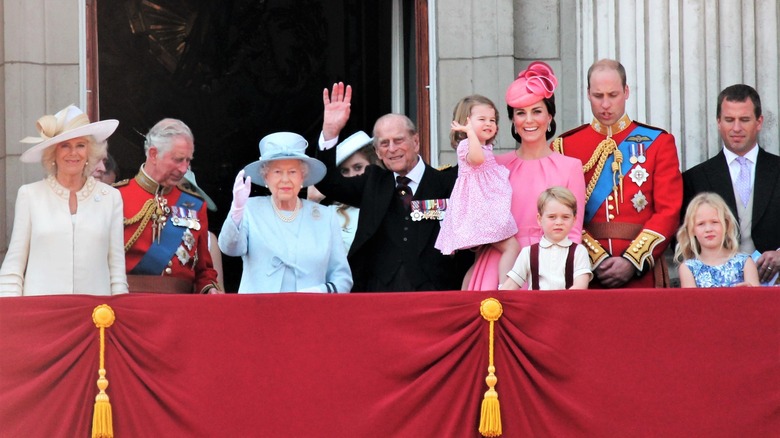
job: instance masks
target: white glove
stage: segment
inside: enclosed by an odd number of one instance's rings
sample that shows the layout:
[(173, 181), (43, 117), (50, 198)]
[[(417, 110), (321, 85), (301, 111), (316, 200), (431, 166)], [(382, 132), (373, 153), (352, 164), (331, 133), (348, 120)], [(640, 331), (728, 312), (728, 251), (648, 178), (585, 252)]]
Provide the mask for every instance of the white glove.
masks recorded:
[(244, 208), (249, 197), (251, 189), (251, 175), (244, 180), (244, 170), (242, 169), (238, 174), (235, 181), (233, 189), (233, 200), (231, 206), (230, 215), (236, 226), (239, 227), (242, 220)]

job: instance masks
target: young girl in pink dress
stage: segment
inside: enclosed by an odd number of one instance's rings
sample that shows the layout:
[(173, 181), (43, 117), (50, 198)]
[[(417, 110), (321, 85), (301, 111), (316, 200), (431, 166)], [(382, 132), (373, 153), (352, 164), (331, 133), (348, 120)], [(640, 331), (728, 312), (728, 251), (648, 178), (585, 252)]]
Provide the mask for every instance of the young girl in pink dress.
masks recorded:
[[(511, 212), (512, 190), (508, 180), (508, 169), (497, 164), (492, 152), (493, 143), (498, 131), (498, 111), (491, 100), (481, 95), (471, 95), (460, 100), (453, 113), (451, 144), (457, 151), (459, 172), (449, 200), (447, 213), (441, 224), (441, 229), (435, 247), (447, 255), (457, 251), (489, 244), (502, 254), (498, 262), (498, 275), (490, 289), (496, 289), (511, 268), (521, 248), (514, 236), (517, 232), (517, 226)], [(464, 289), (468, 282), (468, 277), (464, 282)]]

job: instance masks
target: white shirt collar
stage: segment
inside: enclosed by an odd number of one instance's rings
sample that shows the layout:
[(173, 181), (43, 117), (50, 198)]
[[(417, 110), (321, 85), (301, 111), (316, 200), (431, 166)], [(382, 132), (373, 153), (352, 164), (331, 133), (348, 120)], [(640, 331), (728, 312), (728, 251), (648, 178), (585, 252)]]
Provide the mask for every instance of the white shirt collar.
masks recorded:
[(541, 248), (548, 248), (554, 245), (567, 248), (571, 246), (573, 242), (567, 237), (556, 243), (550, 241), (543, 235), (539, 243)]
[[(746, 158), (753, 164), (757, 163), (758, 150), (759, 148), (757, 143), (751, 150), (744, 155), (745, 159)], [(739, 155), (736, 154), (728, 149), (724, 145), (723, 150), (728, 165), (730, 165)]]
[[(421, 157), (418, 154), (418, 160), (416, 165), (405, 175), (411, 180), (410, 187), (414, 193), (421, 180), (425, 169), (425, 165)], [(400, 175), (394, 172), (394, 178)]]

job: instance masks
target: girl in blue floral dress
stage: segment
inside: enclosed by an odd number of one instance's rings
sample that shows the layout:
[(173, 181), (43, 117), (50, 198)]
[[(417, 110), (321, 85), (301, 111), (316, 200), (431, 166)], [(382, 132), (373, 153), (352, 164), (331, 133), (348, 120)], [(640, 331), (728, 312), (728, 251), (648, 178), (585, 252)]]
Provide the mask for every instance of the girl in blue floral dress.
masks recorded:
[(698, 287), (702, 288), (740, 286), (759, 286), (759, 280), (756, 265), (749, 255), (738, 252), (739, 243), (737, 221), (723, 199), (715, 193), (704, 192), (694, 197), (687, 208), (683, 224), (677, 232), (678, 244), (675, 253), (675, 259), (679, 264), (679, 276), (682, 287)]

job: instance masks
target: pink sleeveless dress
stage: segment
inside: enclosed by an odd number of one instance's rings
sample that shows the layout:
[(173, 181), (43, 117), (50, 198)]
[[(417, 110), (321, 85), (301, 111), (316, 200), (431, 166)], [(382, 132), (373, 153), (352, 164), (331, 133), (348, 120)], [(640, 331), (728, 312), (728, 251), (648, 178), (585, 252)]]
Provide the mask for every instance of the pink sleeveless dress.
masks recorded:
[[(543, 191), (552, 186), (566, 186), (575, 196), (578, 207), (575, 222), (568, 236), (571, 241), (580, 244), (584, 216), (585, 184), (581, 160), (555, 153), (543, 158), (532, 160), (520, 159), (514, 151), (496, 157), (497, 163), (509, 170), (509, 181), (513, 191), (511, 206), (511, 212), (517, 225), (518, 230), (516, 237), (522, 248), (539, 242), (543, 233), (537, 222), (537, 198)], [(497, 290), (498, 264), (501, 253), (490, 246), (485, 246), (478, 252), (468, 290)]]

